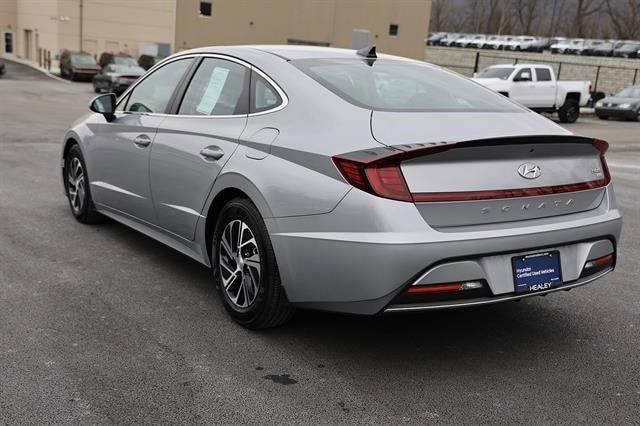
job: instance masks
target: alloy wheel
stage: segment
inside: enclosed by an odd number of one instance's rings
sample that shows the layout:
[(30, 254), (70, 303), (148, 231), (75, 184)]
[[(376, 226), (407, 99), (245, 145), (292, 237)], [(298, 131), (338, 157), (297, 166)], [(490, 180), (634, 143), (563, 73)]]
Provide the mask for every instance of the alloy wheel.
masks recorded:
[(80, 214), (83, 209), (85, 201), (85, 179), (82, 165), (78, 157), (74, 157), (70, 163), (67, 172), (68, 192), (71, 205), (75, 214)]
[(223, 289), (229, 300), (235, 308), (248, 309), (256, 300), (260, 287), (261, 263), (259, 249), (254, 234), (247, 224), (240, 220), (233, 220), (227, 224), (220, 237), (218, 255), (220, 275)]

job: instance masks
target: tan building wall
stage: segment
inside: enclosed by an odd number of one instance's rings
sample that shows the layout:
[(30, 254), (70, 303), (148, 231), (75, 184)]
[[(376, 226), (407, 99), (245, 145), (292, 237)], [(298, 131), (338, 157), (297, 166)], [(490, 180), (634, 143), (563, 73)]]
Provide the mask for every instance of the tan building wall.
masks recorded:
[[(350, 48), (354, 47), (353, 30), (366, 30), (364, 36), (382, 52), (422, 59), (432, 0), (211, 0), (212, 16), (200, 16), (200, 0), (0, 0), (0, 32), (11, 32), (14, 40), (14, 55), (46, 66), (46, 58), (51, 58), (53, 68), (57, 65), (57, 56), (64, 49), (76, 51), (81, 49), (97, 56), (103, 52), (125, 52), (138, 57), (142, 44), (165, 43), (171, 52), (209, 45), (309, 43)], [(389, 35), (390, 25), (397, 25), (397, 35)], [(4, 53), (4, 40), (1, 39), (0, 54)]]
[[(13, 54), (12, 50), (15, 51), (15, 31), (17, 27), (17, 6), (14, 0), (10, 0), (6, 1), (0, 0), (0, 55), (5, 54)], [(7, 50), (7, 42), (11, 44)]]
[[(369, 43), (377, 45), (381, 52), (422, 59), (424, 54), (424, 39), (427, 33), (432, 0), (213, 0), (211, 17), (200, 16), (199, 11), (200, 0), (179, 0), (176, 16), (176, 30), (175, 47), (179, 50), (208, 45), (286, 43), (294, 41), (309, 42), (347, 48), (353, 47), (353, 29), (361, 29), (370, 31)], [(392, 24), (399, 26), (397, 36), (388, 35)]]
[(127, 52), (137, 57), (141, 43), (167, 43), (173, 51), (176, 0), (0, 0), (0, 31), (4, 31), (4, 27), (11, 25), (15, 34), (15, 56), (43, 65), (43, 57), (51, 57), (54, 68), (57, 64), (56, 58), (62, 50), (67, 49), (74, 51), (84, 50), (96, 55), (106, 51), (115, 52)]

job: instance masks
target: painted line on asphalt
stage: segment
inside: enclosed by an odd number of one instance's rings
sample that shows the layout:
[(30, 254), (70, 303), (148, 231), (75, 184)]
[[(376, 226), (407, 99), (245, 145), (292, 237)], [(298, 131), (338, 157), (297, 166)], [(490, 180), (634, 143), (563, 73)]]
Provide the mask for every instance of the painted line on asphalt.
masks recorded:
[(616, 168), (629, 169), (640, 170), (640, 166), (637, 165), (633, 165), (623, 164), (612, 162), (607, 161), (607, 165), (610, 167)]

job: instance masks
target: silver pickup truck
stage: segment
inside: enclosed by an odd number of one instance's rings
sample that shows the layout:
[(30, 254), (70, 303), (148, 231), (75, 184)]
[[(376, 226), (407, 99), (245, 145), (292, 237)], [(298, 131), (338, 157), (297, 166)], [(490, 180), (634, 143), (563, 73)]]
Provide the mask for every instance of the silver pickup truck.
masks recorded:
[(551, 66), (539, 64), (507, 64), (491, 66), (483, 70), (474, 77), (475, 81), (510, 98), (523, 105), (535, 111), (542, 112), (557, 112), (561, 122), (572, 123), (578, 119), (581, 106), (585, 106), (590, 98), (591, 82), (587, 81), (558, 81)]

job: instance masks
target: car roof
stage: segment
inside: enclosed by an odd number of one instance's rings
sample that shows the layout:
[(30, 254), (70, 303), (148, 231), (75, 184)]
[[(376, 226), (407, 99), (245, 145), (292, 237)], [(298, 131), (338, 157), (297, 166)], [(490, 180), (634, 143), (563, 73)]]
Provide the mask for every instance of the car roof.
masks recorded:
[(515, 64), (499, 64), (493, 65), (487, 68), (504, 68), (525, 67), (541, 67), (539, 66), (549, 67), (549, 65), (545, 64), (539, 64), (541, 63), (536, 64), (519, 63)]
[[(178, 55), (212, 53), (218, 53), (236, 55), (241, 58), (243, 52), (250, 52), (255, 53), (256, 51), (270, 54), (285, 60), (316, 59), (356, 59), (361, 57), (357, 56), (355, 50), (350, 49), (302, 45), (237, 45), (233, 46), (211, 46), (198, 48), (179, 52)], [(415, 61), (411, 59), (387, 54), (377, 53), (378, 58), (391, 59), (399, 59), (409, 61)]]

